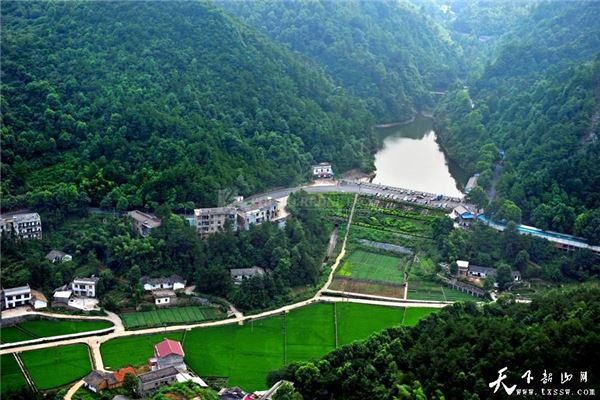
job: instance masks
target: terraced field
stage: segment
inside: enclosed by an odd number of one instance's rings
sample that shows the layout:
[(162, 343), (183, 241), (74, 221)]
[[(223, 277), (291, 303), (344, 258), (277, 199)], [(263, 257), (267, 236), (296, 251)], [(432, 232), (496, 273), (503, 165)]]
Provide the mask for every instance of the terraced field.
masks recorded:
[(13, 343), (27, 340), (78, 333), (103, 329), (113, 326), (111, 322), (100, 320), (65, 320), (34, 319), (25, 321), (10, 327), (2, 328), (1, 343)]

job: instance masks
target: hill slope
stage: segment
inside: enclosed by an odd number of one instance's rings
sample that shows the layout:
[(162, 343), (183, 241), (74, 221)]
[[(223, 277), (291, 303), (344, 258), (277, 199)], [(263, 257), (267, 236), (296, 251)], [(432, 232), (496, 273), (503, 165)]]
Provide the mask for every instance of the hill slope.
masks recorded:
[[(590, 130), (598, 129), (591, 122), (598, 109), (597, 89), (600, 75), (600, 64), (597, 53), (600, 48), (600, 4), (596, 2), (540, 3), (512, 32), (504, 37), (497, 57), (487, 65), (481, 77), (472, 82), (468, 91), (460, 89), (448, 94), (436, 112), (437, 125), (441, 141), (451, 156), (472, 173), (481, 172), (480, 184), (486, 188), (490, 186), (495, 162), (499, 159), (499, 148), (507, 151), (497, 188), (501, 197), (511, 199), (523, 209), (523, 218), (541, 228), (585, 234), (588, 223), (581, 223), (581, 229), (574, 229), (577, 216), (593, 221), (587, 213), (600, 207), (600, 176), (597, 166), (600, 161), (600, 145)], [(585, 235), (594, 240), (595, 234)]]
[(246, 194), (266, 187), (296, 183), (306, 175), (311, 162), (330, 160), (338, 170), (370, 166), (371, 118), (363, 105), (336, 87), (324, 74), (265, 37), (257, 34), (205, 2), (87, 2), (43, 3), (9, 2), (2, 6), (3, 97), (2, 160), (4, 208), (26, 205), (41, 208), (72, 210), (87, 204), (125, 208), (167, 204), (176, 208), (193, 201), (198, 204), (216, 204), (219, 190), (232, 189)]
[(369, 108), (381, 122), (399, 121), (412, 116), (416, 110), (429, 109), (434, 104), (429, 90), (441, 90), (454, 81), (462, 69), (458, 48), (452, 44), (443, 30), (410, 3), (393, 1), (286, 1), (267, 0), (263, 1), (219, 1), (218, 4), (250, 25), (261, 30), (277, 41), (302, 54), (323, 66), (326, 71), (341, 84), (368, 102)]

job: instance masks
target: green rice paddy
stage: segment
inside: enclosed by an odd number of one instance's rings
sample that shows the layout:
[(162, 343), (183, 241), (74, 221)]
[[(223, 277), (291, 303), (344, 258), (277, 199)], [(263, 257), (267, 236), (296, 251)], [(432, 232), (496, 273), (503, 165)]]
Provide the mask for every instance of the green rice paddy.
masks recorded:
[(360, 279), (380, 281), (395, 283), (404, 283), (404, 275), (403, 270), (406, 259), (403, 257), (397, 257), (364, 251), (362, 250), (356, 250), (350, 254), (336, 273), (339, 276), (355, 279)]
[(336, 345), (340, 346), (366, 337), (387, 327), (403, 325), (413, 325), (422, 317), (437, 310), (414, 308), (408, 309), (340, 302), (336, 304), (324, 303), (307, 306), (288, 313), (253, 321), (246, 321), (244, 325), (231, 324), (217, 327), (199, 328), (184, 332), (166, 335), (138, 336), (114, 339), (102, 344), (101, 350), (105, 366), (116, 369), (129, 364), (143, 365), (152, 354), (154, 345), (166, 337), (182, 340), (187, 364), (202, 377), (228, 377), (230, 386), (239, 386), (247, 390), (257, 390), (266, 388), (266, 377), (269, 372), (291, 362), (317, 358), (334, 349)]
[(21, 354), (21, 358), (29, 374), (37, 388), (41, 390), (45, 390), (62, 386), (75, 381), (88, 374), (91, 370), (90, 360), (87, 346), (82, 344), (70, 345), (36, 350), (25, 352)]
[(0, 364), (1, 380), (0, 389), (1, 387), (0, 397), (3, 397), (6, 393), (12, 389), (17, 389), (23, 386), (26, 386), (26, 382), (21, 372), (14, 355), (10, 354), (0, 356)]

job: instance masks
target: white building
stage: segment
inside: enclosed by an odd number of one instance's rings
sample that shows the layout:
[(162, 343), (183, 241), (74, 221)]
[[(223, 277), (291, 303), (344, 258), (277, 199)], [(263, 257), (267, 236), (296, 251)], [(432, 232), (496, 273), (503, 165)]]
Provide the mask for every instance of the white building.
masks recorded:
[(146, 277), (142, 277), (140, 281), (146, 291), (162, 290), (165, 289), (174, 291), (184, 289), (187, 281), (180, 276), (176, 275), (171, 275), (170, 277), (152, 278)]
[(264, 222), (276, 219), (278, 215), (278, 201), (270, 197), (267, 198), (252, 202), (248, 202), (239, 206), (239, 212), (238, 214), (241, 221), (240, 227), (247, 230), (252, 225), (258, 225)]
[(330, 163), (324, 162), (314, 165), (312, 167), (313, 178), (329, 178), (333, 177), (334, 174)]
[(28, 284), (26, 286), (4, 289), (1, 291), (2, 305), (3, 309), (13, 308), (30, 304), (32, 297), (31, 290)]
[(162, 220), (151, 214), (145, 213), (138, 210), (134, 210), (127, 213), (133, 220), (133, 224), (134, 228), (141, 236), (145, 237), (149, 235), (151, 230), (160, 226)]
[(60, 262), (72, 261), (72, 256), (68, 254), (61, 251), (55, 250), (51, 250), (44, 258), (53, 263)]
[(42, 232), (41, 219), (38, 213), (16, 213), (14, 214), (0, 216), (0, 228), (3, 234), (6, 235), (13, 236), (18, 239), (42, 239)]
[(71, 289), (74, 295), (78, 296), (87, 297), (96, 297), (96, 286), (98, 281), (97, 277), (93, 276), (89, 278), (75, 278), (71, 284)]

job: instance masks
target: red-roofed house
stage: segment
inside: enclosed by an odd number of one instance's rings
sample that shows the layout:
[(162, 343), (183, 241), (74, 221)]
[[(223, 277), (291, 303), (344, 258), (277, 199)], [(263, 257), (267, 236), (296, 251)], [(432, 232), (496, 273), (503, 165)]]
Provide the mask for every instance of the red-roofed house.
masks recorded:
[(172, 366), (180, 370), (188, 370), (184, 362), (184, 358), (185, 354), (181, 345), (178, 341), (166, 339), (154, 346), (154, 357), (149, 360), (149, 364), (152, 370), (156, 370)]

